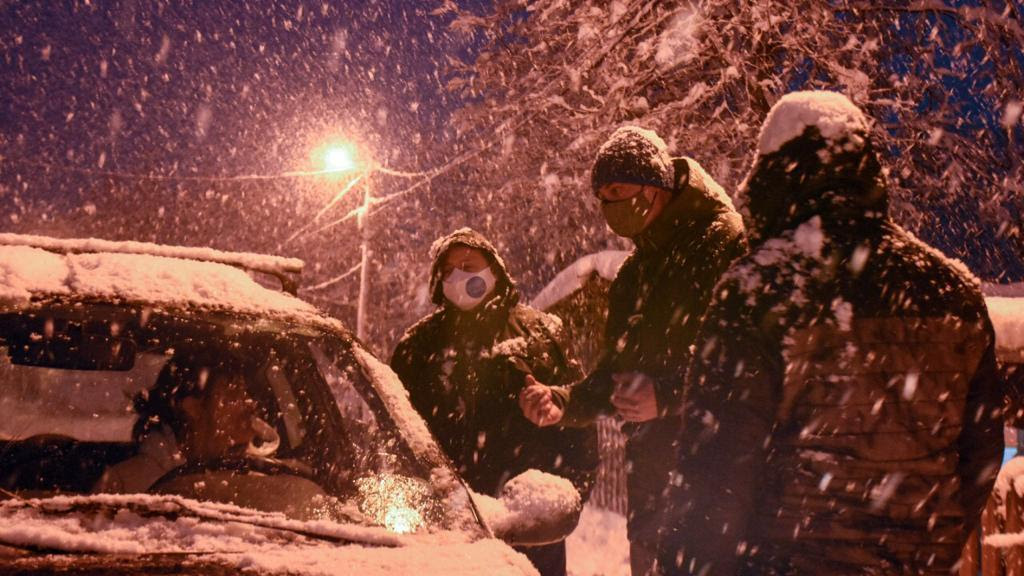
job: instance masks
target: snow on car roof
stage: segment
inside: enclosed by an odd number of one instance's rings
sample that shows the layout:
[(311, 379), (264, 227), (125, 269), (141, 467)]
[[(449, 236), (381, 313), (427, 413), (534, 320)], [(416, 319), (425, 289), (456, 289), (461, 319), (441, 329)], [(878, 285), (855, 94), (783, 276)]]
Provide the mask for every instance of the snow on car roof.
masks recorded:
[(9, 306), (27, 305), (32, 299), (60, 296), (78, 299), (101, 299), (142, 303), (185, 310), (197, 309), (225, 311), (335, 327), (341, 324), (320, 314), (314, 306), (295, 297), (261, 286), (243, 270), (219, 263), (187, 259), (181, 256), (170, 256), (145, 253), (55, 253), (45, 249), (23, 245), (0, 245), (0, 303)]
[(300, 259), (245, 252), (229, 252), (203, 247), (172, 246), (133, 241), (112, 241), (94, 238), (80, 239), (68, 239), (43, 236), (0, 233), (0, 245), (34, 247), (61, 253), (94, 253), (98, 252), (148, 255), (204, 261), (240, 266), (252, 270), (274, 274), (288, 274), (301, 273), (305, 263)]
[(596, 273), (606, 280), (610, 281), (614, 279), (618, 271), (629, 252), (609, 250), (587, 255), (579, 259), (556, 275), (531, 302), (531, 306), (544, 310), (579, 290), (583, 287), (592, 274)]

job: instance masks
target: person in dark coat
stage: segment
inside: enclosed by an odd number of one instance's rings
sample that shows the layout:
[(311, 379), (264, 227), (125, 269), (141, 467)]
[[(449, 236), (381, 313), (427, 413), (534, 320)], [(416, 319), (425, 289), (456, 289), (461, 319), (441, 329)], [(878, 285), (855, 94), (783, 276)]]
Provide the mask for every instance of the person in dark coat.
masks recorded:
[[(431, 249), (433, 263), (430, 275), (430, 293), (438, 309), (409, 329), (395, 348), (391, 365), (409, 391), (411, 403), (424, 419), (469, 486), (478, 493), (497, 497), (506, 481), (532, 468), (570, 479), (585, 501), (595, 480), (598, 461), (596, 427), (565, 429), (558, 427), (540, 430), (522, 416), (516, 400), (528, 377), (562, 384), (576, 381), (583, 377), (578, 363), (568, 356), (561, 320), (519, 303), (519, 294), (495, 248), (480, 234), (465, 227), (437, 241)], [(544, 576), (566, 574), (565, 542), (520, 549)]]
[(683, 377), (698, 326), (713, 287), (730, 262), (745, 251), (743, 221), (720, 186), (691, 158), (671, 158), (663, 141), (653, 132), (635, 127), (618, 128), (597, 153), (592, 172), (592, 185), (611, 230), (634, 241), (635, 246), (610, 287), (604, 351), (596, 369), (584, 381), (568, 387), (546, 386), (542, 378), (521, 396), (524, 413), (539, 425), (556, 423), (569, 426), (590, 424), (600, 415), (614, 415), (625, 421), (628, 512), (627, 527), (633, 576), (645, 575), (654, 563), (662, 500), (675, 457), (674, 442), (680, 428), (679, 402)]
[(739, 195), (753, 251), (733, 264), (714, 291), (685, 384), (683, 443), (659, 551), (660, 574), (951, 574), (970, 533), (978, 523), (1002, 456), (1002, 392), (995, 373), (994, 336), (978, 281), (965, 268), (915, 238), (888, 218), (886, 185), (865, 115), (843, 96), (828, 92), (799, 92), (784, 96), (770, 111), (762, 128), (756, 159)]

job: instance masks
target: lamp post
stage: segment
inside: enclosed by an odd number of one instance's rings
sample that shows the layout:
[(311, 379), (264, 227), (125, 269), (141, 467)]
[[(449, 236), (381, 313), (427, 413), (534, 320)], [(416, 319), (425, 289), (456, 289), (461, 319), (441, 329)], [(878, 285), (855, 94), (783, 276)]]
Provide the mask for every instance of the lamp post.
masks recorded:
[[(357, 304), (356, 329), (356, 335), (360, 340), (364, 340), (366, 336), (366, 311), (367, 307), (369, 275), (368, 271), (370, 255), (368, 221), (369, 211), (372, 201), (372, 189), (368, 182), (363, 184), (363, 197), (361, 206), (357, 215), (357, 224), (360, 234), (360, 250), (361, 254), (359, 290)], [(324, 150), (323, 160), (326, 172), (347, 172), (359, 168), (352, 145), (346, 143), (329, 147)]]
[(366, 182), (363, 186), (364, 190), (362, 208), (357, 217), (357, 225), (359, 229), (361, 238), (361, 255), (359, 292), (357, 306), (356, 335), (361, 340), (365, 340), (366, 332), (366, 311), (368, 292), (368, 264), (370, 256), (368, 222), (369, 211), (372, 199), (370, 183)]

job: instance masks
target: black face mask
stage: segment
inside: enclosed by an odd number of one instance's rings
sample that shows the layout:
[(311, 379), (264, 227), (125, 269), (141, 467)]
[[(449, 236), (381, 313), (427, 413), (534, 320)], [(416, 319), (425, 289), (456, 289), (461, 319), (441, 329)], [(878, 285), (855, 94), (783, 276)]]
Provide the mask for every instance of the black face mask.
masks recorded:
[(647, 218), (653, 206), (653, 202), (647, 199), (644, 193), (644, 187), (635, 196), (623, 200), (613, 201), (601, 200), (601, 208), (608, 225), (617, 235), (629, 238), (635, 237), (644, 230)]

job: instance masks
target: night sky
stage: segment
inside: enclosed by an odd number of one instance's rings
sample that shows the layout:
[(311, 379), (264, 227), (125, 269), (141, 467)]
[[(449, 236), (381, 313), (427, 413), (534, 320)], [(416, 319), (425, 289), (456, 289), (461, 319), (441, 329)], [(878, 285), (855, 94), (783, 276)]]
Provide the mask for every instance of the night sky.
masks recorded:
[[(152, 2), (125, 0), (107, 1), (44, 1), (6, 2), (0, 10), (0, 82), (4, 96), (0, 108), (0, 153), (6, 158), (2, 181), (12, 187), (19, 176), (30, 180), (40, 168), (25, 161), (51, 165), (50, 171), (68, 168), (161, 175), (274, 173), (311, 168), (310, 150), (327, 138), (350, 137), (383, 162), (413, 170), (439, 153), (430, 146), (439, 139), (454, 103), (444, 95), (444, 67), (447, 58), (471, 55), (475, 39), (448, 32), (449, 13), (430, 14), (442, 3), (402, 0), (323, 2), (285, 0), (241, 3), (194, 1)], [(81, 186), (81, 173), (68, 184)]]

